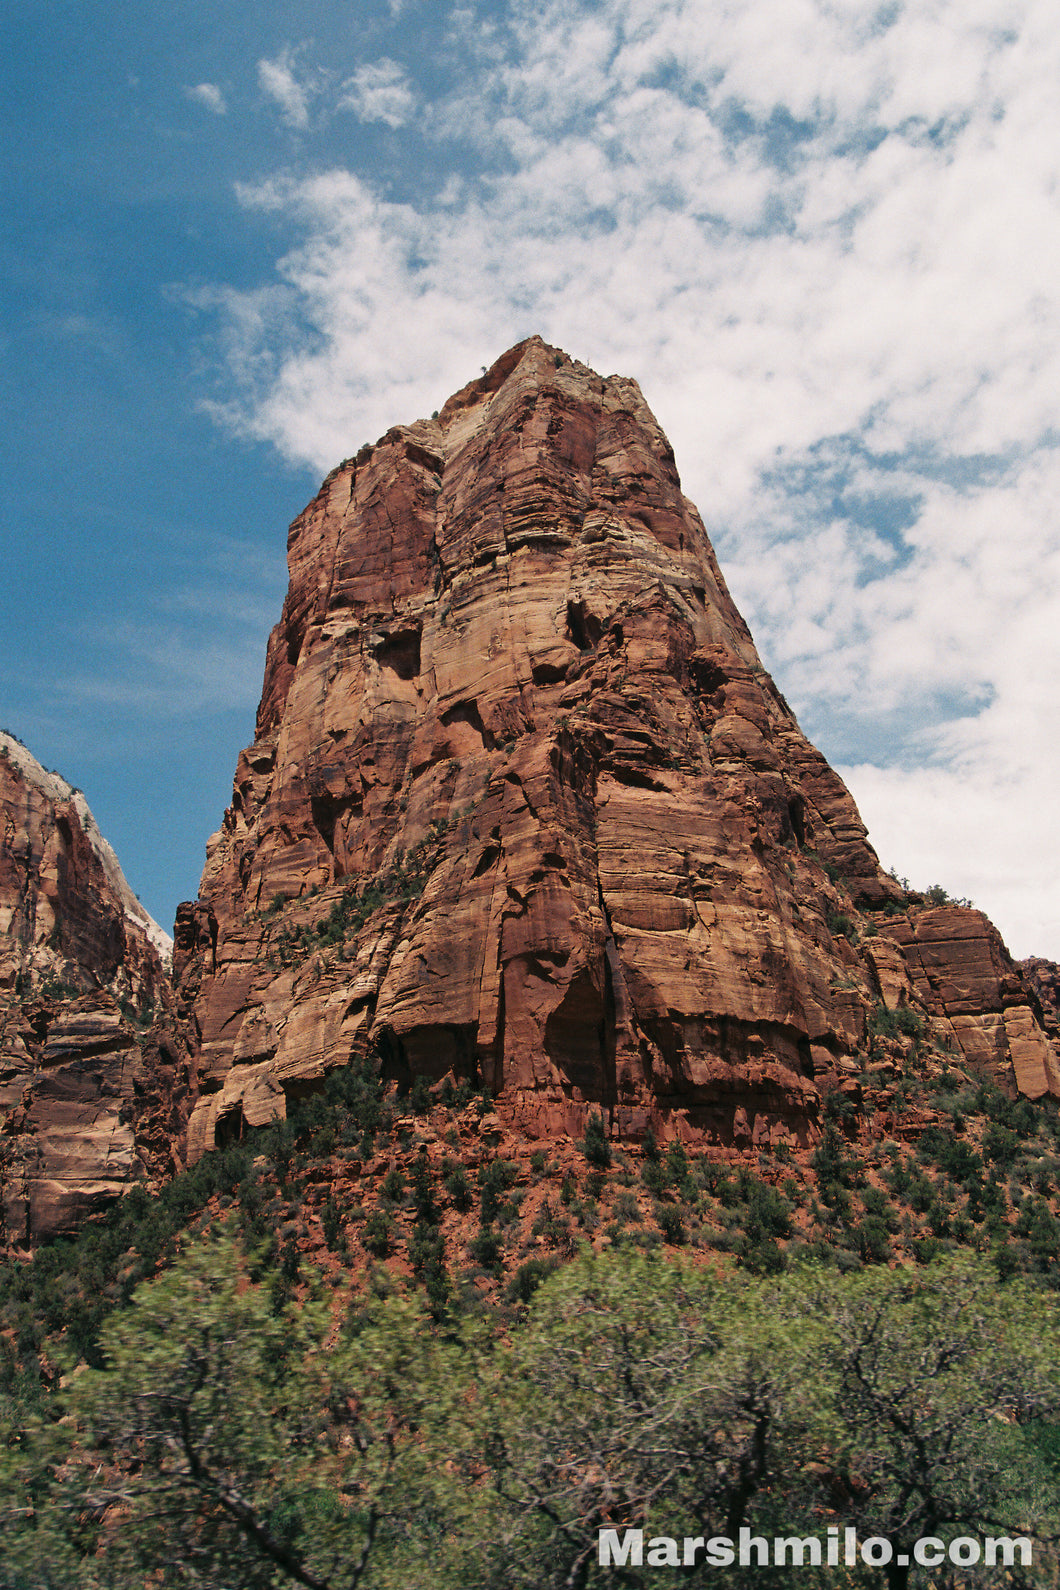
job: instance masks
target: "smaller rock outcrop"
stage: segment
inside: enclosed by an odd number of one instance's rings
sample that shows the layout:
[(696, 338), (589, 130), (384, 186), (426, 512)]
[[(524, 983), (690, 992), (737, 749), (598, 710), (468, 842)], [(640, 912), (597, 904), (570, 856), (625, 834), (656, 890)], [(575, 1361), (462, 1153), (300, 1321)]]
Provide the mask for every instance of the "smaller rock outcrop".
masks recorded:
[(0, 733), (0, 1197), (5, 1245), (22, 1248), (76, 1229), (138, 1179), (163, 1177), (180, 1168), (184, 1148), (182, 1103), (189, 1083), (186, 1057), (172, 1022), (149, 1029), (153, 1018), (173, 1006), (166, 966), (172, 943), (135, 898), (80, 792), (56, 774), (47, 772), (19, 741)]
[(980, 1073), (1006, 1091), (1016, 1090), (1028, 1097), (1060, 1096), (1060, 1054), (1041, 1018), (1043, 1009), (1030, 979), (1010, 955), (995, 925), (980, 911), (956, 904), (929, 909), (916, 909), (882, 920), (879, 934), (900, 946), (917, 999), (949, 1036), (954, 1048)]
[(9, 1019), (0, 1038), (0, 1097), (7, 1112), (2, 1137), (3, 1210), (8, 1241), (27, 1245), (44, 1236), (74, 1229), (126, 1187), (138, 1172), (129, 1106), (133, 1092), (133, 1070), (140, 1053), (133, 1033), (110, 995), (96, 994), (63, 1006), (36, 1005), (18, 1009)]
[(1040, 957), (1029, 957), (1018, 964), (1024, 984), (1031, 993), (1032, 1002), (1036, 1001), (1036, 1007), (1043, 1027), (1054, 1041), (1060, 1041), (1060, 965)]
[(0, 732), (0, 994), (40, 991), (44, 985), (60, 985), (82, 994), (103, 988), (140, 1009), (157, 1001), (168, 982), (164, 964), (171, 953), (172, 941), (139, 903), (126, 881), (113, 851), (102, 836), (82, 793), (58, 775), (47, 771), (16, 738)]

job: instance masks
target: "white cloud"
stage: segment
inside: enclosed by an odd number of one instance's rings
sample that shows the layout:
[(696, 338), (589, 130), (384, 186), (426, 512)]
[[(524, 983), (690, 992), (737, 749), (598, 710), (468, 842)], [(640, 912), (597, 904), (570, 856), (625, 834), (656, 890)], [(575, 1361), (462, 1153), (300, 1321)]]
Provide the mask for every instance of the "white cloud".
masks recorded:
[[(1002, 766), (987, 764), (980, 768), (907, 770), (869, 765), (839, 768), (855, 797), (881, 860), (922, 889), (938, 881), (955, 897), (967, 897), (994, 920), (1015, 957), (1043, 954), (1055, 958), (1060, 940), (1060, 861), (1044, 814), (1055, 808), (1055, 767), (1040, 764), (1009, 779)], [(1030, 824), (1024, 819), (1036, 808), (1039, 820)]]
[(395, 129), (409, 121), (414, 111), (416, 101), (405, 70), (394, 61), (384, 57), (378, 61), (362, 65), (343, 85), (343, 93), (338, 103), (338, 110), (349, 109), (363, 122), (381, 121)]
[(227, 111), (227, 105), (223, 92), (216, 84), (204, 82), (185, 90), (188, 97), (199, 102), (216, 115), (224, 115)]
[[(1012, 836), (1035, 832), (1060, 772), (1054, 681), (1060, 671), (1060, 454), (1054, 449), (1060, 369), (1060, 115), (1060, 21), (1043, 0), (942, 0), (878, 12), (841, 0), (733, 6), (728, 0), (512, 0), (501, 27), (454, 10), (452, 42), (462, 67), (449, 95), (423, 107), (440, 155), (459, 149), (431, 192), (400, 203), (337, 168), (242, 189), (242, 199), (286, 220), (297, 238), (266, 289), (220, 295), (235, 390), (226, 411), (232, 423), (323, 470), (398, 420), (429, 412), (481, 365), (534, 329), (600, 369), (636, 375), (674, 444), (688, 491), (704, 514), (733, 590), (782, 686), (834, 759), (849, 762), (885, 860), (912, 876), (973, 895), (1021, 945), (1060, 953), (1060, 935), (1039, 848)], [(347, 80), (397, 128), (415, 94), (402, 68), (383, 61)], [(308, 119), (307, 98), (283, 57), (292, 118)]]
[(258, 75), (260, 87), (280, 108), (283, 118), (290, 127), (299, 130), (307, 130), (309, 123), (309, 102), (314, 90), (311, 84), (299, 80), (295, 71), (296, 60), (294, 51), (286, 47), (275, 60), (263, 59), (258, 62)]

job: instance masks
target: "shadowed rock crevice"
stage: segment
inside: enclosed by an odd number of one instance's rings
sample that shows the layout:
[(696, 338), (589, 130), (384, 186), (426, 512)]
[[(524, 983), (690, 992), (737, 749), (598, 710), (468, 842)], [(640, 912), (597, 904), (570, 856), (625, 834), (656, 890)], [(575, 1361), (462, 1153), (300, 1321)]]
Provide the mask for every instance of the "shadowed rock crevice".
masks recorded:
[(375, 657), (380, 667), (391, 669), (401, 680), (412, 681), (419, 675), (421, 667), (421, 631), (418, 625), (392, 630), (381, 637), (373, 647)]

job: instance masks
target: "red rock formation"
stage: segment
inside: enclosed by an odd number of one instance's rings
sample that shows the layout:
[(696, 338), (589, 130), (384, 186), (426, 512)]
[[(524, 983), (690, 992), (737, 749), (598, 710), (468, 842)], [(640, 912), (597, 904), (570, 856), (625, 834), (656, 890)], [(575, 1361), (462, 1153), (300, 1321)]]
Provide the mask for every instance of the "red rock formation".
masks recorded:
[(103, 988), (140, 1006), (155, 1003), (168, 983), (162, 961), (171, 948), (169, 939), (137, 901), (122, 874), (114, 853), (101, 835), (82, 794), (56, 774), (47, 772), (18, 740), (0, 732), (0, 990), (29, 992), (47, 981), (86, 991)]
[(1018, 964), (1023, 983), (1030, 991), (1044, 1028), (1054, 1040), (1060, 1038), (1060, 966), (1041, 957), (1031, 957)]
[[(812, 1140), (819, 1097), (814, 1079), (860, 1041), (866, 1001), (839, 989), (858, 957), (825, 920), (840, 904), (823, 868), (838, 870), (863, 905), (883, 904), (899, 891), (880, 870), (849, 793), (805, 737), (764, 669), (728, 593), (696, 510), (682, 495), (671, 450), (633, 381), (598, 376), (532, 338), (447, 402), (437, 420), (397, 428), (334, 471), (289, 533), (290, 590), (269, 647), (255, 744), (239, 757), (232, 805), (209, 848), (198, 909), (181, 917), (177, 960), (201, 1038), (202, 1097), (190, 1130), (192, 1156), (229, 1131), (282, 1114), (286, 1095), (370, 1043), (397, 1077), (475, 1076), (497, 1092), (510, 1119), (544, 1132), (581, 1119), (587, 1101), (603, 1105), (616, 1132), (639, 1132), (651, 1117), (725, 1141)], [(423, 876), (414, 898), (400, 867)]]
[[(9, 1242), (28, 1244), (56, 1232), (72, 1230), (126, 1187), (136, 1173), (134, 1136), (124, 1104), (131, 1098), (135, 1039), (112, 999), (98, 995), (63, 1009), (23, 1012), (5, 1025), (3, 1063), (5, 1077), (2, 1176), (5, 1231)], [(40, 1037), (41, 1018), (48, 1024)]]
[(172, 1001), (161, 957), (169, 942), (135, 899), (82, 796), (57, 775), (46, 772), (17, 740), (0, 734), (0, 1194), (6, 1243), (22, 1245), (75, 1229), (140, 1176), (171, 1173), (181, 1141), (167, 1061), (179, 1070), (181, 1062), (171, 1043), (159, 1034), (152, 1046), (121, 1011), (143, 1013)]
[(1011, 958), (997, 929), (982, 912), (964, 907), (946, 906), (933, 909), (919, 909), (882, 921), (880, 932), (901, 947), (916, 996), (967, 1061), (1004, 1089), (1037, 1098), (1047, 1094), (1060, 1097), (1060, 1055), (1041, 1021), (1041, 1008), (1019, 967)]

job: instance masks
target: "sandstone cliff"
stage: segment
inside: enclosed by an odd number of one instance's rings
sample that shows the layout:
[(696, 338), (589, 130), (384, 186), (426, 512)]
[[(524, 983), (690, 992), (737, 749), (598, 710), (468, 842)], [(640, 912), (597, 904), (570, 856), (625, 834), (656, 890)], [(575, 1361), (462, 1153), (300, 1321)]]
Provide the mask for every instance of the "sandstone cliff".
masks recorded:
[(113, 851), (103, 838), (82, 793), (54, 773), (47, 772), (17, 739), (0, 731), (0, 991), (29, 993), (45, 984), (61, 984), (82, 993), (101, 988), (140, 1006), (155, 1002), (166, 979), (162, 961), (171, 954), (172, 942), (143, 908), (127, 884)]
[(125, 1017), (112, 996), (103, 991), (74, 1000), (13, 1000), (0, 1013), (0, 1205), (3, 1245), (30, 1248), (53, 1236), (72, 1233), (139, 1181), (158, 1183), (183, 1169), (190, 1072), (186, 1050), (173, 1024), (164, 1017), (148, 1030)]
[[(946, 988), (928, 988), (923, 928), (896, 927), (854, 949), (845, 911), (896, 911), (902, 890), (880, 868), (848, 791), (801, 731), (762, 664), (726, 588), (697, 511), (682, 494), (672, 452), (633, 380), (600, 377), (535, 338), (514, 348), (429, 420), (394, 429), (335, 470), (289, 532), (290, 592), (269, 644), (255, 743), (239, 756), (232, 804), (210, 845), (198, 901), (178, 914), (176, 968), (198, 1038), (201, 1094), (188, 1137), (190, 1156), (285, 1111), (287, 1100), (366, 1049), (405, 1087), (413, 1077), (470, 1079), (493, 1090), (509, 1122), (535, 1134), (575, 1128), (592, 1102), (617, 1135), (638, 1135), (650, 1119), (664, 1130), (735, 1145), (814, 1141), (821, 1090), (843, 1083), (875, 1000), (915, 1004), (960, 1026)], [(991, 995), (991, 1073), (1011, 1086), (1017, 1000), (1018, 976), (1004, 994)], [(1052, 1087), (1048, 1044), (1035, 1050), (1034, 1092)]]
[[(0, 1196), (6, 1241), (22, 1244), (71, 1230), (149, 1170), (169, 1172), (178, 1166), (169, 1145), (152, 1138), (150, 1101), (165, 1066), (160, 1050), (147, 1044), (143, 1028), (171, 999), (163, 961), (171, 942), (133, 896), (82, 795), (56, 774), (46, 772), (18, 740), (0, 734), (0, 1158)], [(132, 1123), (140, 1115), (139, 1140)]]

